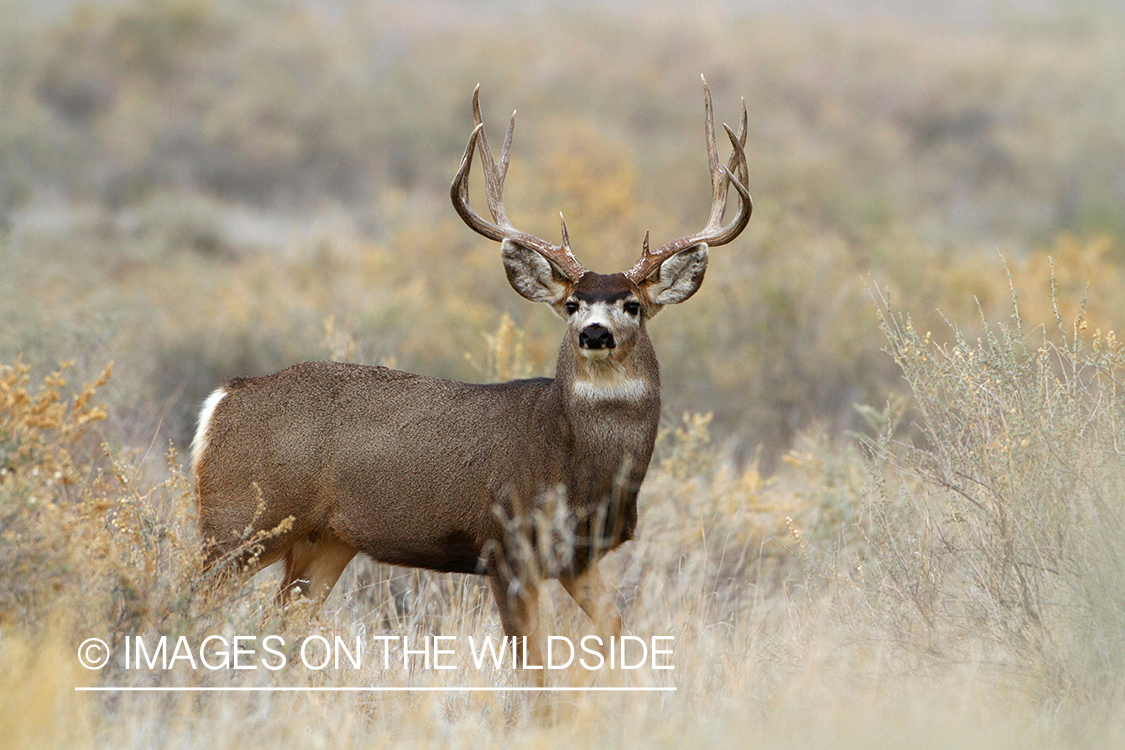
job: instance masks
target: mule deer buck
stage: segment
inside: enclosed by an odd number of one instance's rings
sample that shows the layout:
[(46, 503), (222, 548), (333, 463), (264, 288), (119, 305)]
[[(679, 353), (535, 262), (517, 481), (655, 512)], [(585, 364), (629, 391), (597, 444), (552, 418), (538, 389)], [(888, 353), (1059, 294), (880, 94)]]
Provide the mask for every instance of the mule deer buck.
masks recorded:
[[(659, 367), (645, 324), (665, 306), (685, 301), (701, 286), (710, 248), (732, 242), (748, 223), (752, 209), (745, 152), (747, 117), (744, 101), (738, 135), (724, 125), (733, 150), (725, 166), (718, 159), (710, 93), (704, 80), (706, 139), (712, 187), (711, 213), (703, 230), (650, 250), (647, 233), (640, 258), (627, 272), (603, 275), (587, 271), (572, 254), (564, 221), (560, 246), (517, 230), (506, 215), (503, 192), (515, 119), (514, 113), (497, 163), (493, 159), (482, 122), (477, 89), (473, 97), (474, 128), (451, 187), (452, 204), (469, 228), (499, 244), (510, 286), (530, 301), (546, 303), (568, 324), (558, 354), (556, 376), (492, 384), (468, 384), (360, 364), (305, 362), (269, 376), (229, 380), (204, 403), (192, 448), (201, 530), (212, 563), (244, 545), (246, 530), (266, 531), (251, 562), (256, 569), (285, 559), (281, 597), (296, 589), (319, 600), (326, 597), (351, 559), (360, 551), (383, 563), (487, 576), (507, 636), (526, 636), (524, 662), (539, 665), (538, 588), (544, 579), (556, 577), (605, 635), (617, 635), (621, 620), (598, 570), (598, 558), (634, 536), (637, 495), (654, 449), (660, 405)], [(514, 522), (554, 499), (569, 523), (571, 555), (552, 561), (541, 559), (542, 529)], [(468, 175), (479, 147), (491, 222), (477, 214), (469, 202)], [(724, 225), (729, 187), (736, 190), (734, 217)]]

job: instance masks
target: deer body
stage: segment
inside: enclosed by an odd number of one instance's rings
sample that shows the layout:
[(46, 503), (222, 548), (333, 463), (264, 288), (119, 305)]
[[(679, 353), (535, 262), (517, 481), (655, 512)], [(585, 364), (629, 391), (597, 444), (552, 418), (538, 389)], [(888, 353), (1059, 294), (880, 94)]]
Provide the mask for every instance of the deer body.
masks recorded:
[[(195, 468), (201, 498), (224, 498), (225, 503), (201, 503), (201, 530), (204, 538), (222, 539), (227, 529), (274, 528), (291, 515), (295, 523), (262, 559), (263, 565), (279, 558), (292, 540), (326, 533), (384, 563), (471, 574), (483, 570), (481, 555), (489, 541), (503, 538), (494, 505), (511, 518), (556, 486), (572, 501), (610, 497), (615, 481), (624, 488), (616, 536), (599, 542), (605, 550), (631, 538), (636, 522), (636, 495), (652, 453), (659, 411), (659, 384), (654, 357), (649, 372), (625, 375), (621, 380), (645, 383), (643, 392), (616, 393), (610, 384), (601, 392), (576, 386), (574, 366), (561, 365), (558, 377), (479, 385), (425, 377), (379, 367), (326, 362), (307, 362), (266, 377), (232, 380), (215, 393), (223, 394), (201, 429), (201, 448)], [(635, 467), (625, 479), (617, 475), (625, 464)], [(259, 513), (258, 492), (267, 502)]]
[[(601, 555), (633, 537), (637, 521), (637, 496), (653, 451), (660, 408), (659, 367), (645, 324), (664, 307), (688, 299), (702, 283), (710, 247), (730, 242), (747, 224), (752, 206), (746, 189), (745, 106), (739, 136), (727, 128), (733, 150), (725, 168), (717, 160), (710, 97), (706, 92), (707, 141), (713, 191), (712, 213), (704, 230), (649, 251), (647, 235), (640, 260), (626, 273), (603, 275), (586, 271), (571, 254), (565, 225), (559, 247), (516, 230), (507, 219), (501, 196), (513, 126), (509, 126), (499, 164), (493, 161), (474, 94), (475, 127), (450, 192), (455, 208), (471, 229), (499, 242), (509, 284), (527, 300), (549, 304), (567, 323), (554, 376), (494, 384), (469, 384), (362, 365), (310, 361), (264, 377), (233, 379), (214, 392), (204, 405), (192, 449), (201, 527), (210, 564), (241, 547), (249, 530), (265, 532), (253, 561), (258, 568), (285, 558), (282, 599), (294, 589), (323, 599), (359, 551), (385, 563), (488, 576), (506, 634), (528, 636), (526, 661), (539, 664), (537, 589), (543, 578), (555, 577), (607, 635), (617, 634), (621, 622), (596, 566)], [(547, 555), (543, 529), (520, 522), (552, 502), (560, 503), (568, 533), (567, 555)], [(492, 223), (480, 218), (468, 203), (468, 174), (479, 141)], [(729, 186), (739, 194), (737, 217), (722, 227)]]

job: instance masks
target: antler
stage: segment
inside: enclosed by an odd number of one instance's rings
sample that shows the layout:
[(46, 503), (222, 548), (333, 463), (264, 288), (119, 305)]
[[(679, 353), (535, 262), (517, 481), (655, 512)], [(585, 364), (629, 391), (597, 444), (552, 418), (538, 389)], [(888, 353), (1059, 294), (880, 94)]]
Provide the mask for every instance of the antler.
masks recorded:
[[(747, 109), (743, 99), (740, 128), (737, 136), (727, 125), (723, 125), (734, 149), (725, 166), (720, 166), (717, 152), (711, 95), (705, 79), (703, 79), (706, 119), (706, 139), (713, 194), (712, 206), (708, 222), (700, 232), (667, 243), (654, 252), (650, 251), (646, 232), (641, 258), (624, 274), (637, 285), (651, 275), (665, 260), (694, 246), (705, 243), (711, 248), (733, 241), (743, 230), (749, 221), (753, 208), (752, 199), (745, 185), (748, 181), (748, 168), (744, 149), (747, 133)], [(721, 226), (726, 210), (726, 201), (729, 187), (733, 184), (739, 197), (738, 212), (729, 224)]]
[[(479, 83), (473, 93), (473, 110), (475, 127), (469, 139), (462, 161), (451, 185), (451, 198), (455, 209), (468, 226), (479, 234), (496, 241), (511, 239), (533, 249), (549, 261), (573, 282), (577, 282), (586, 271), (571, 252), (565, 220), (562, 220), (562, 244), (557, 246), (539, 238), (517, 230), (508, 219), (503, 203), (503, 185), (510, 160), (510, 149), (515, 121), (514, 112), (504, 140), (499, 164), (494, 161), (485, 133), (479, 105)], [(475, 212), (469, 202), (468, 181), (473, 155), (479, 138), (481, 146), (481, 161), (485, 176), (486, 193), (489, 210), (495, 223), (490, 223)]]

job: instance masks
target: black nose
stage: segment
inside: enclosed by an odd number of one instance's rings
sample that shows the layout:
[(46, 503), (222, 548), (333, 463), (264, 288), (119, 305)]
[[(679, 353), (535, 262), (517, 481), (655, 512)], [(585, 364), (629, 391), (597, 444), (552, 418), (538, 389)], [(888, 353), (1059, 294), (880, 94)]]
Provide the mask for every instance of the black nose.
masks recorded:
[(579, 335), (579, 343), (582, 348), (593, 349), (611, 349), (615, 347), (615, 342), (612, 334), (605, 326), (596, 323), (588, 326), (581, 331)]

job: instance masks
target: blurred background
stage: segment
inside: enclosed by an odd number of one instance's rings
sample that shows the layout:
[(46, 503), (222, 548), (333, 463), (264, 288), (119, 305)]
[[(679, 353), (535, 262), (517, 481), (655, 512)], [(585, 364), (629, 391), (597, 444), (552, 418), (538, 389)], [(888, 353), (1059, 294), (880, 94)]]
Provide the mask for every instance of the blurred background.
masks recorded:
[[(754, 0), (747, 2), (409, 2), (154, 0), (0, 0), (0, 738), (23, 747), (527, 747), (944, 747), (998, 749), (1125, 747), (1125, 348), (1118, 339), (1125, 317), (1125, 6), (1118, 0)], [(448, 193), (470, 132), (476, 83), (494, 146), (515, 108), (520, 109), (505, 204), (519, 228), (556, 242), (562, 210), (579, 260), (601, 273), (631, 266), (647, 230), (656, 244), (699, 230), (710, 204), (700, 74), (708, 77), (718, 119), (736, 124), (745, 97), (753, 220), (737, 241), (714, 250), (700, 293), (650, 323), (665, 382), (662, 428), (641, 500), (638, 536), (601, 565), (629, 634), (676, 636), (676, 697), (566, 693), (541, 714), (520, 696), (431, 692), (369, 695), (246, 694), (139, 700), (74, 692), (75, 685), (260, 685), (276, 679), (265, 672), (82, 670), (74, 656), (84, 638), (258, 632), (407, 635), (500, 633), (487, 586), (472, 576), (448, 576), (354, 561), (313, 624), (300, 606), (270, 607), (271, 573), (230, 586), (220, 568), (203, 571), (191, 481), (181, 470), (199, 403), (226, 377), (267, 373), (305, 359), (343, 359), (474, 381), (552, 374), (562, 322), (509, 289), (497, 246), (462, 225)], [(278, 685), (512, 685), (513, 673), (392, 674), (374, 664), (357, 673), (276, 675)], [(542, 592), (545, 633), (580, 633), (590, 626), (559, 585)]]
[(806, 430), (838, 436), (863, 425), (855, 405), (879, 406), (904, 386), (884, 347), (872, 296), (883, 294), (938, 341), (1010, 315), (1013, 288), (1025, 323), (1054, 325), (1051, 286), (1063, 320), (1074, 320), (1085, 297), (1089, 329), (1119, 328), (1125, 316), (1121, 274), (1125, 259), (1125, 9), (1110, 0), (739, 2), (415, 2), (136, 0), (89, 2), (2, 0), (0, 34), (0, 363), (22, 358), (38, 375), (74, 359), (74, 380), (90, 380), (111, 360), (116, 374), (103, 391), (114, 441), (133, 446), (187, 445), (198, 404), (223, 378), (267, 373), (304, 359), (343, 358), (472, 381), (497, 375), (488, 353), (508, 314), (523, 335), (517, 373), (551, 374), (561, 327), (550, 311), (527, 303), (507, 287), (496, 245), (468, 231), (449, 206), (448, 187), (472, 127), (470, 97), (476, 83), (494, 144), (514, 108), (520, 111), (506, 196), (509, 213), (520, 228), (557, 242), (557, 212), (565, 212), (576, 256), (591, 269), (610, 273), (633, 263), (646, 229), (658, 244), (701, 228), (709, 205), (700, 73), (711, 83), (717, 118), (735, 124), (743, 96), (749, 110), (748, 152), (755, 217), (739, 241), (716, 250), (702, 292), (650, 325), (663, 368), (666, 417), (713, 412), (712, 435), (737, 458), (759, 455), (767, 468)]

